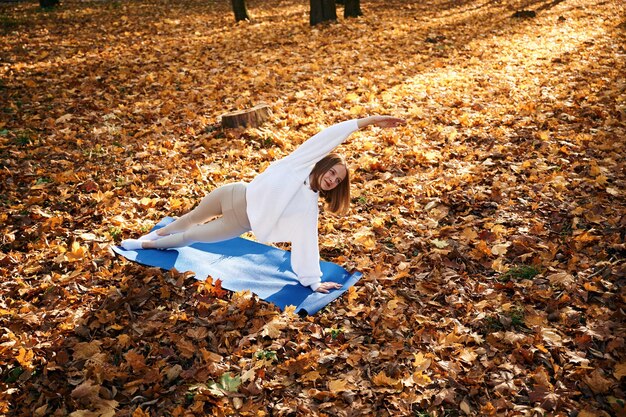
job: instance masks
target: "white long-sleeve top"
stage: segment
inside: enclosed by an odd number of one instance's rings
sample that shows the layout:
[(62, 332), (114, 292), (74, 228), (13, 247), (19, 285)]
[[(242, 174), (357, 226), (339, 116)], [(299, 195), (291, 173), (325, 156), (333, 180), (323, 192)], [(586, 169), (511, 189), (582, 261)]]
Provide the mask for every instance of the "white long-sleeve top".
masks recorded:
[(310, 138), (289, 155), (284, 158), (274, 162), (248, 185), (246, 192), (248, 218), (253, 232), (261, 242), (291, 242), (291, 265), (301, 285), (310, 286), (315, 292), (321, 283), (321, 272), (319, 258), (318, 235), (318, 194), (309, 187), (308, 178), (315, 164), (348, 138), (358, 128), (357, 119), (336, 124), (325, 129)]

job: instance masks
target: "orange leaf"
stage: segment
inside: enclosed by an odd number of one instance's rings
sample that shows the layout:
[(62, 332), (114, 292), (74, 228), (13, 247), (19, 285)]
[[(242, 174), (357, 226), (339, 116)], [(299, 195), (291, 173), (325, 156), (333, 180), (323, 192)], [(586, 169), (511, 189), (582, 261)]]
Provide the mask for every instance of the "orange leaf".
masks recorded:
[(82, 260), (85, 255), (87, 252), (87, 248), (82, 246), (76, 241), (74, 241), (71, 248), (70, 252), (66, 253), (65, 257), (68, 261), (73, 262), (77, 261)]
[(124, 356), (124, 357), (131, 368), (136, 371), (140, 371), (146, 368), (145, 360), (144, 356), (138, 353), (133, 350), (129, 350)]
[(22, 347), (19, 351), (18, 355), (16, 359), (20, 364), (21, 365), (25, 367), (31, 367), (34, 354), (32, 350), (28, 350)]
[(212, 294), (219, 298), (223, 298), (228, 292), (222, 289), (222, 281), (219, 279), (217, 279), (214, 285), (211, 290)]
[(598, 286), (594, 283), (589, 282), (585, 282), (583, 285), (583, 286), (586, 291), (596, 292), (600, 292), (600, 290)]
[(150, 417), (150, 414), (146, 412), (139, 408), (136, 408), (133, 413), (132, 416), (133, 417)]

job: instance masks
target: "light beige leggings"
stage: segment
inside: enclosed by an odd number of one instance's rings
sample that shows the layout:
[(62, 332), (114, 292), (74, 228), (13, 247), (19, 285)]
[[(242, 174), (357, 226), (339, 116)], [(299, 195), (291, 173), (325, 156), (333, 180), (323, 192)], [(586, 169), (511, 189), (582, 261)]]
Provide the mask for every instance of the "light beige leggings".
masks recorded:
[[(219, 187), (204, 197), (196, 208), (159, 230), (157, 234), (165, 236), (156, 240), (143, 242), (143, 248), (155, 248), (160, 249), (184, 247), (196, 242), (212, 243), (231, 239), (251, 230), (246, 211), (246, 183), (235, 183)], [(211, 221), (207, 221), (217, 216), (222, 216)]]

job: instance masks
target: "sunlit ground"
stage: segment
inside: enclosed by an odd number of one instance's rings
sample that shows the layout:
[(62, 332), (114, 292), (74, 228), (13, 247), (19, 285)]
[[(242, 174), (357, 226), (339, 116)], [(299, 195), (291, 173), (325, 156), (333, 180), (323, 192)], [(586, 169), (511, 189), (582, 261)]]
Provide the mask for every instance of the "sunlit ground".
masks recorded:
[[(0, 319), (0, 352), (11, 358), (0, 363), (0, 381), (8, 386), (0, 398), (23, 415), (65, 415), (93, 404), (77, 395), (67, 381), (93, 384), (110, 411), (207, 415), (214, 412), (284, 415), (299, 407), (309, 414), (402, 415), (451, 416), (460, 409), (471, 415), (530, 415), (537, 406), (556, 415), (601, 416), (622, 413), (623, 336), (619, 333), (623, 260), (625, 94), (625, 13), (621, 1), (362, 1), (364, 16), (332, 24), (309, 27), (307, 1), (248, 1), (252, 21), (234, 24), (228, 1), (66, 2), (54, 11), (39, 11), (36, 1), (0, 4), (0, 225), (2, 232)], [(365, 273), (354, 290), (314, 317), (303, 321), (277, 314), (271, 305), (239, 295), (206, 303), (206, 288), (175, 277), (116, 260), (107, 247), (149, 228), (165, 215), (182, 215), (213, 187), (230, 181), (248, 180), (324, 126), (378, 112), (406, 117), (407, 127), (391, 131), (368, 130), (357, 134), (342, 148), (352, 168), (352, 208), (348, 217), (322, 215), (320, 225), (321, 257)], [(166, 380), (163, 388), (140, 381), (150, 377), (129, 365), (140, 363), (144, 353), (164, 350), (189, 359), (189, 363), (155, 353), (144, 358), (154, 374), (195, 363), (212, 382), (226, 375), (262, 375), (243, 401), (192, 395), (188, 378)], [(219, 115), (263, 102), (270, 104), (274, 119), (257, 129), (220, 130)], [(188, 342), (199, 328), (212, 337), (193, 339), (198, 348), (222, 357), (211, 363), (171, 341)], [(80, 362), (78, 351), (97, 345), (104, 365)], [(538, 269), (534, 279), (514, 278), (519, 264)], [(278, 352), (277, 360), (264, 365), (255, 355), (267, 351)], [(282, 326), (276, 339), (257, 336), (278, 323)], [(537, 11), (535, 18), (513, 18), (521, 9)], [(296, 357), (306, 369), (306, 376), (291, 371)], [(149, 405), (132, 402), (140, 390)], [(95, 380), (113, 371), (110, 384)], [(48, 365), (59, 357), (67, 360), (63, 366)]]

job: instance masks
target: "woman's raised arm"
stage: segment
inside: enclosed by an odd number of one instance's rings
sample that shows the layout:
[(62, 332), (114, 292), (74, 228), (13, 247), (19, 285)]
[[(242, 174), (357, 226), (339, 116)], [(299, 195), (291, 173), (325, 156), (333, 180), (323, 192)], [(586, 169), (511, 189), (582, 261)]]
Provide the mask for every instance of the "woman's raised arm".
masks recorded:
[(369, 116), (371, 117), (362, 118), (357, 120), (357, 124), (359, 129), (361, 129), (370, 125), (374, 125), (382, 128), (386, 128), (395, 127), (406, 124), (406, 121), (403, 119), (391, 116)]

